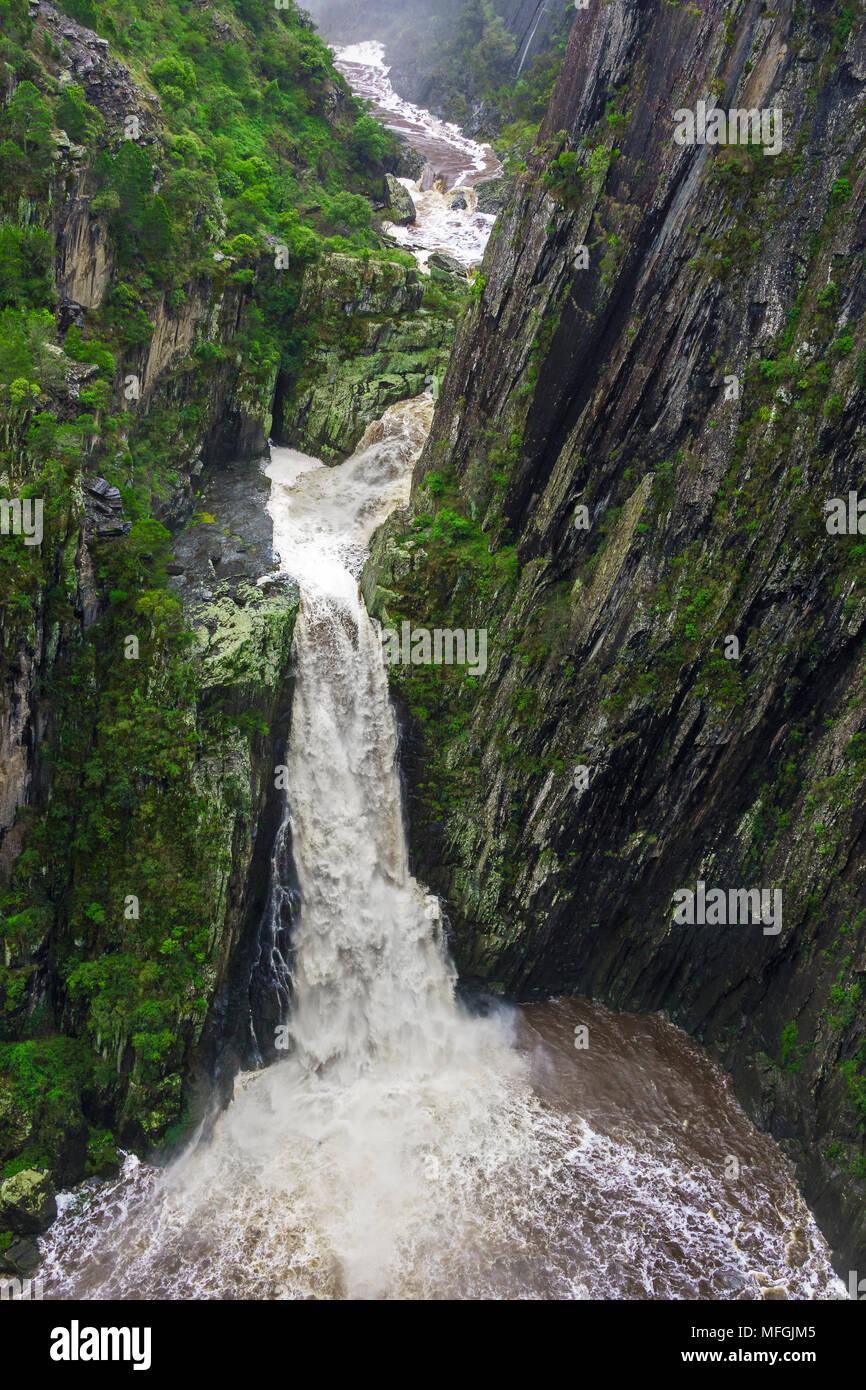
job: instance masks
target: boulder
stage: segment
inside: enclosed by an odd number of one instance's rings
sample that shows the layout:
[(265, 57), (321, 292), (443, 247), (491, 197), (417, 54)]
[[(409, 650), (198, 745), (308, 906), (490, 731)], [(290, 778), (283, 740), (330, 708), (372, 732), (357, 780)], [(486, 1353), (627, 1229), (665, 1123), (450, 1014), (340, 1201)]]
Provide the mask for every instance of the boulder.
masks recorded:
[(404, 135), (396, 134), (401, 147), (394, 163), (386, 162), (386, 168), (399, 177), (406, 177), (416, 180), (420, 178), (425, 162), (422, 156), (416, 150), (406, 143)]
[(434, 252), (429, 258), (428, 265), (432, 275), (437, 276), (459, 276), (463, 278), (468, 278), (468, 273), (465, 267), (453, 257), (441, 252)]
[(28, 1279), (41, 1264), (41, 1257), (37, 1241), (31, 1237), (14, 1237), (8, 1242), (2, 1238), (13, 1234), (0, 1232), (0, 1275)]
[(391, 221), (400, 225), (406, 225), (414, 223), (416, 215), (415, 205), (409, 193), (394, 175), (387, 173), (385, 177), (385, 199)]
[(54, 1187), (48, 1174), (34, 1169), (25, 1169), (4, 1181), (0, 1189), (0, 1228), (7, 1229), (23, 1235), (34, 1235), (46, 1230), (56, 1218), (57, 1212)]
[(465, 192), (458, 188), (453, 194), (450, 201), (450, 206), (452, 210), (468, 210), (468, 204)]

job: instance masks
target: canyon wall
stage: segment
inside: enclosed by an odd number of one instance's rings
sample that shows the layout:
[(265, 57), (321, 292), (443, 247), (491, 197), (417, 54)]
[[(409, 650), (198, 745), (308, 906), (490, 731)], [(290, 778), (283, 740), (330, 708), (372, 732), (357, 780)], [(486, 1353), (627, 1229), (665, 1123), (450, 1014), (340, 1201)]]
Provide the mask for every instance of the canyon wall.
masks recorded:
[[(747, 1111), (781, 1141), (844, 1271), (866, 1264), (866, 1077), (864, 841), (866, 549), (858, 533), (829, 534), (826, 503), (864, 486), (866, 378), (866, 35), (861, 4), (668, 3), (591, 3), (577, 18), (539, 140), (492, 235), (471, 312), (461, 327), (407, 510), (379, 534), (364, 589), (385, 622), (488, 631), (488, 671), (472, 680), (461, 667), (392, 666), (394, 689), (406, 722), (404, 751), (414, 870), (448, 902), (452, 946), (466, 982), (521, 1000), (576, 991), (621, 1009), (662, 1010), (706, 1044), (731, 1073)], [(782, 924), (679, 925), (673, 895), (698, 885), (782, 892)], [(773, 149), (772, 122), (749, 143), (677, 143), (677, 112), (699, 104), (782, 112), (782, 148)]]

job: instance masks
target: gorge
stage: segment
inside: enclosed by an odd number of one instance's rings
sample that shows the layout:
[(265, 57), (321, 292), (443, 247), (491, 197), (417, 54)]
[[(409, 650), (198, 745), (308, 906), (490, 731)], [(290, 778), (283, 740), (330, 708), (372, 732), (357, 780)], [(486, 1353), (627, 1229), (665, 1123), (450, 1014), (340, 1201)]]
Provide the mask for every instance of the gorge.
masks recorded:
[[(25, 565), (16, 535), (4, 543), (3, 973), (0, 977), (0, 1231), (7, 1270), (41, 1269), (48, 1298), (838, 1299), (864, 1261), (863, 1048), (861, 561), (857, 539), (830, 536), (823, 504), (857, 486), (862, 450), (866, 38), (861, 7), (780, 6), (593, 5), (572, 15), (562, 69), (532, 142), (485, 111), (495, 151), (392, 92), (379, 33), (346, 33), (332, 60), (305, 18), (246, 5), (135, 35), (119, 11), (71, 21), (38, 0), (7, 103), (7, 130), (33, 162), (27, 212), (6, 211), (5, 485), (45, 491), (47, 544)], [(709, 97), (725, 108), (784, 109), (783, 149), (679, 145), (673, 113)], [(383, 638), (407, 628), (485, 633), (485, 669), (383, 660)], [(676, 918), (675, 902), (695, 884), (775, 902), (773, 928)], [(62, 1190), (51, 1229), (23, 1190), (44, 1173)], [(117, 132), (133, 106), (149, 143), (133, 157)], [(392, 223), (393, 182), (415, 197), (415, 222)], [(480, 211), (484, 177), (496, 179), (501, 213)], [(33, 132), (46, 129), (54, 150), (43, 167)], [(197, 41), (208, 24), (222, 39), (218, 57)], [(373, 117), (413, 139), (417, 161)], [(136, 632), (139, 665), (118, 654)], [(155, 60), (168, 31), (179, 57)], [(340, 72), (374, 107), (357, 106)]]

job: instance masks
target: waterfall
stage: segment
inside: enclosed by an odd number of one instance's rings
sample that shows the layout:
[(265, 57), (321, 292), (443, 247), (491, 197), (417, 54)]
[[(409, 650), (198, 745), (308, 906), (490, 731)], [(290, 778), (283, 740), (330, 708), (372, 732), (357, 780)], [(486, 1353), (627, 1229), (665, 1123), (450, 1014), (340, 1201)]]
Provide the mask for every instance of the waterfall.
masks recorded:
[[(275, 548), (302, 593), (294, 637), (296, 681), (288, 750), (289, 783), (271, 857), (269, 895), (261, 926), (257, 970), (267, 989), (267, 1008), (255, 1012), (260, 1033), (279, 1020), (280, 1043), (261, 1037), (260, 1056), (278, 1055), (273, 1065), (238, 1075), (230, 1106), (165, 1170), (127, 1155), (121, 1177), (58, 1197), (59, 1218), (41, 1243), (47, 1297), (87, 1299), (510, 1298), (757, 1298), (766, 1289), (799, 1299), (844, 1297), (824, 1243), (778, 1149), (748, 1122), (723, 1075), (698, 1046), (660, 1018), (617, 1015), (581, 999), (471, 1014), (457, 1002), (439, 904), (409, 872), (396, 761), (397, 739), (379, 633), (363, 605), (358, 581), (374, 527), (408, 500), (411, 472), (430, 426), (434, 402), (427, 395), (394, 406), (369, 428), (353, 456), (336, 469), (289, 449), (274, 448), (268, 468)], [(353, 84), (455, 182), (495, 170), (495, 157), (392, 93), (379, 43), (340, 55)], [(419, 194), (414, 249), (420, 260), (438, 245), (471, 264), (480, 256), (494, 218), (450, 208), (441, 193)], [(495, 903), (497, 844), (491, 831), (487, 880)], [(730, 1182), (724, 1164), (736, 1155), (746, 1181)], [(506, 937), (511, 924), (487, 920), (486, 931)]]
[(542, 4), (539, 8), (534, 24), (524, 47), (516, 73), (516, 78), (519, 78), (525, 61), (542, 15), (546, 10), (546, 4)]
[(326, 1067), (347, 1082), (371, 1068), (410, 1065), (429, 1071), (443, 1063), (456, 1010), (453, 998), (453, 974), (443, 947), (439, 906), (409, 875), (396, 764), (396, 734), (381, 643), (360, 596), (356, 569), (372, 528), (405, 493), (409, 465), (423, 439), (432, 403), (429, 397), (391, 409), (351, 462), (338, 470), (322, 469), (297, 477), (298, 456), (276, 450), (271, 469), (276, 548), (302, 589), (295, 639), (297, 676), (289, 754), (293, 842), (303, 904), (295, 940), (295, 996), (289, 1034), (310, 1073)]
[[(592, 1046), (577, 1053), (572, 1001), (472, 1015), (457, 1002), (438, 904), (409, 873), (396, 765), (396, 733), (379, 635), (362, 602), (357, 581), (373, 527), (408, 497), (410, 473), (431, 421), (432, 399), (426, 396), (390, 408), (347, 462), (334, 470), (291, 450), (274, 449), (269, 469), (276, 548), (302, 591), (295, 640), (296, 687), (288, 754), (290, 789), (272, 860), (272, 895), (262, 943), (277, 950), (289, 835), (300, 885), (300, 914), (293, 910), (292, 1001), (287, 1020), (290, 1049), (269, 1067), (237, 1077), (233, 1102), (167, 1171), (128, 1158), (121, 1177), (78, 1198), (61, 1193), (59, 1218), (43, 1243), (48, 1297), (157, 1299), (759, 1297), (761, 1288), (784, 1287), (795, 1297), (840, 1297), (824, 1243), (775, 1147), (748, 1123), (710, 1059), (662, 1020), (619, 1016), (583, 1003)], [(758, 1180), (729, 1183), (721, 1160), (732, 1152)]]

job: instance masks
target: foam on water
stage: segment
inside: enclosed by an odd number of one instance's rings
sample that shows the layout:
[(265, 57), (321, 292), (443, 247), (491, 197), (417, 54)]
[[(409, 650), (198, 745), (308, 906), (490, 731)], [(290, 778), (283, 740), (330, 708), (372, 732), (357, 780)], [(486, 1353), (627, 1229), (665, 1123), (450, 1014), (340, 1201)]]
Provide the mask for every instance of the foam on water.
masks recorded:
[[(596, 1053), (582, 1056), (570, 1045), (571, 1003), (471, 1015), (457, 1003), (438, 902), (409, 874), (396, 766), (396, 731), (379, 636), (362, 603), (357, 578), (374, 525), (407, 498), (411, 470), (429, 427), (433, 402), (426, 396), (391, 408), (342, 467), (330, 469), (294, 451), (274, 448), (269, 469), (276, 549), (302, 590), (296, 633), (297, 680), (289, 752), (291, 829), (302, 902), (296, 947), (290, 1053), (283, 1062), (237, 1079), (235, 1098), (205, 1139), (163, 1171), (129, 1158), (119, 1178), (62, 1203), (62, 1215), (44, 1240), (46, 1296), (57, 1298), (425, 1298), (760, 1297), (765, 1287), (796, 1297), (841, 1297), (822, 1239), (775, 1147), (751, 1129), (717, 1073), (688, 1039), (675, 1054), (668, 1024), (640, 1025), (637, 1068), (617, 1015), (591, 1014)], [(603, 1074), (605, 1061), (638, 1074), (636, 1100), (620, 1113), (603, 1090), (581, 1097), (580, 1086)], [(728, 1144), (747, 1155), (748, 1182), (727, 1186), (720, 1165)], [(695, 1107), (694, 1139), (677, 1112)], [(641, 1104), (645, 1081), (655, 1089), (654, 1104)]]
[[(401, 98), (392, 88), (384, 58), (384, 46), (378, 42), (364, 42), (334, 49), (335, 63), (357, 94), (370, 101), (375, 114), (386, 125), (405, 137), (440, 177), (440, 186), (421, 191), (419, 180), (399, 179), (416, 204), (416, 222), (408, 226), (386, 225), (386, 230), (395, 241), (412, 251), (423, 268), (434, 251), (448, 253), (468, 269), (480, 264), (495, 218), (476, 209), (474, 185), (484, 179), (498, 176), (503, 170), (492, 148), (469, 139), (458, 127)], [(462, 189), (467, 206), (464, 210), (451, 207), (453, 190)]]
[(435, 156), (430, 161), (436, 169), (456, 174), (454, 184), (471, 184), (485, 177), (492, 177), (501, 172), (501, 166), (490, 146), (479, 144), (464, 134), (457, 125), (443, 120), (403, 99), (394, 91), (388, 76), (390, 69), (385, 63), (385, 46), (375, 40), (334, 48), (334, 62), (358, 95), (369, 100), (383, 123), (405, 135), (409, 143), (423, 154)]

